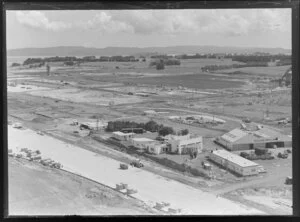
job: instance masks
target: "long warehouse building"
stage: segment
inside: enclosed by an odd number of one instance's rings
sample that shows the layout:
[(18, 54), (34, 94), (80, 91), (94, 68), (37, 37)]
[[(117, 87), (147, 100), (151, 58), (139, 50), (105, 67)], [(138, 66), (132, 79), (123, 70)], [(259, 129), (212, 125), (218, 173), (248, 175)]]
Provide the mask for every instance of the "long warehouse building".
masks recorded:
[(261, 167), (260, 165), (252, 161), (246, 159), (235, 154), (229, 152), (225, 150), (215, 150), (210, 153), (209, 157), (212, 161), (237, 174), (243, 176), (257, 175), (258, 174)]

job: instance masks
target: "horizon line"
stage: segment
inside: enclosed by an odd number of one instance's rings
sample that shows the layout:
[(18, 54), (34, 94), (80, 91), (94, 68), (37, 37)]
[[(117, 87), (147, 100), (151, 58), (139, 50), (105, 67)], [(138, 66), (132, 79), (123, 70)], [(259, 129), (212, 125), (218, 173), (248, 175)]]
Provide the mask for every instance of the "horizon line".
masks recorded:
[(32, 49), (45, 49), (50, 48), (69, 47), (74, 47), (89, 48), (96, 49), (115, 48), (137, 48), (141, 49), (148, 48), (157, 48), (176, 47), (223, 47), (242, 48), (256, 48), (273, 49), (277, 49), (292, 50), (292, 48), (276, 47), (271, 47), (253, 46), (233, 46), (227, 45), (229, 46), (211, 45), (179, 45), (161, 46), (146, 46), (142, 47), (132, 46), (115, 46), (97, 47), (87, 46), (79, 45), (75, 46), (77, 45), (68, 46), (60, 45), (61, 46), (56, 46), (38, 47), (31, 47), (13, 48), (8, 48), (5, 50), (13, 50)]

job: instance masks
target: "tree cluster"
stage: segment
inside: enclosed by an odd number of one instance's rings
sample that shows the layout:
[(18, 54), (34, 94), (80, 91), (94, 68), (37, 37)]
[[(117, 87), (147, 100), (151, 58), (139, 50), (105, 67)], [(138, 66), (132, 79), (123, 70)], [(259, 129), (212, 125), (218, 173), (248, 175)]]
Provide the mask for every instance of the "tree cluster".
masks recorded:
[(12, 63), (11, 67), (16, 67), (21, 65), (22, 64), (16, 63)]
[(159, 60), (155, 60), (150, 63), (150, 67), (151, 67), (155, 66), (157, 70), (162, 70), (166, 67), (164, 66), (175, 65), (180, 65), (180, 60), (176, 59), (157, 59)]
[(120, 131), (125, 128), (141, 128), (147, 131), (154, 132), (159, 132), (157, 133), (161, 136), (164, 136), (170, 134), (174, 134), (174, 132), (173, 128), (162, 125), (164, 124), (159, 124), (152, 120), (145, 123), (138, 123), (131, 121), (109, 121), (107, 126), (106, 131), (110, 132), (119, 131)]
[(189, 130), (187, 129), (182, 129), (184, 130), (180, 130), (178, 133), (178, 135), (184, 136), (185, 135), (189, 134)]

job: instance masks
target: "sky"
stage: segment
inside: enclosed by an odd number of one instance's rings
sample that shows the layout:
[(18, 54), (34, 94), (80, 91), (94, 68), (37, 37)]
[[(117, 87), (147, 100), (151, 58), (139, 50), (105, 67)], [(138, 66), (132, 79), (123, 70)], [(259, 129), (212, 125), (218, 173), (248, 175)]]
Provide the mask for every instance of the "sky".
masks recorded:
[(101, 48), (113, 46), (114, 47), (141, 47), (164, 46), (195, 45), (233, 46), (244, 47), (278, 47), (291, 49), (291, 9), (198, 9), (194, 10), (188, 9), (183, 10), (85, 10), (77, 11), (73, 10), (31, 11), (7, 11), (7, 49), (34, 47), (75, 46), (80, 46)]

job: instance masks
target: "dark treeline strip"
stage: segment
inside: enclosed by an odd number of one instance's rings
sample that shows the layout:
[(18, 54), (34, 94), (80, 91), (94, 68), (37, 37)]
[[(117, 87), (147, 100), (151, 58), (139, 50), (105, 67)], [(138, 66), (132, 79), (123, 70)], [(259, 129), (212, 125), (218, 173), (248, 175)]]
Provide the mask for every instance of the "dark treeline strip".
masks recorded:
[(267, 67), (268, 65), (268, 63), (264, 62), (251, 62), (253, 63), (244, 64), (240, 64), (224, 65), (210, 65), (202, 67), (201, 68), (202, 71), (205, 72), (220, 70), (235, 68), (252, 67)]
[(147, 131), (154, 132), (158, 132), (160, 136), (161, 135), (164, 136), (170, 134), (174, 134), (175, 132), (173, 128), (165, 126), (161, 124), (159, 124), (154, 121), (149, 121), (146, 123), (138, 123), (131, 121), (109, 121), (108, 124), (107, 128), (106, 126), (106, 131), (111, 132), (118, 131), (122, 131), (122, 129), (135, 128), (141, 128)]
[[(30, 58), (26, 59), (23, 63), (23, 65), (28, 65), (36, 63), (46, 64), (44, 63), (49, 62), (64, 62), (69, 63), (66, 65), (76, 64), (74, 63), (94, 62), (107, 62), (105, 61), (112, 62), (136, 62), (141, 60), (137, 59), (133, 56), (112, 56), (110, 57), (106, 56), (102, 56), (98, 58), (97, 58), (94, 56), (87, 56), (82, 58), (74, 57), (61, 57), (55, 56), (57, 57), (37, 58)], [(145, 58), (142, 58), (142, 61), (146, 61)]]
[(291, 55), (287, 55), (279, 54), (277, 55), (262, 55), (264, 56), (256, 55), (242, 55), (234, 56), (232, 57), (232, 61), (245, 62), (243, 63), (256, 62), (270, 62), (278, 60), (280, 62), (284, 62), (286, 63), (290, 61), (290, 65), (291, 63)]

